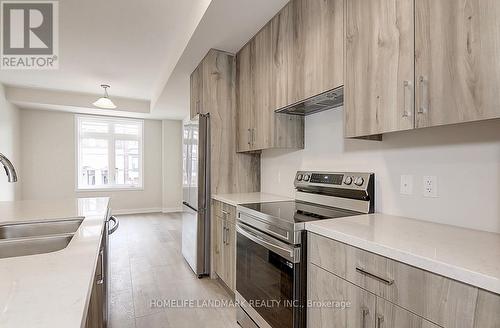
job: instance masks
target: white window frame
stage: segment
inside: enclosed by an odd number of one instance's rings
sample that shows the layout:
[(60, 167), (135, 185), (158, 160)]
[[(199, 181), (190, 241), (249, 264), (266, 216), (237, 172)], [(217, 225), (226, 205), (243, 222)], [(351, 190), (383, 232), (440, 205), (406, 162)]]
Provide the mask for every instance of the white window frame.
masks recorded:
[[(75, 166), (75, 191), (78, 192), (105, 191), (131, 191), (144, 190), (144, 120), (136, 119), (122, 118), (107, 116), (85, 115), (75, 115), (75, 119), (74, 123), (75, 127), (75, 141), (76, 147)], [(111, 182), (109, 185), (89, 188), (79, 186), (79, 177), (81, 173), (80, 160), (80, 126), (79, 121), (84, 119), (85, 120), (93, 120), (101, 122), (116, 123), (128, 123), (132, 122), (140, 124), (140, 133), (139, 137), (127, 134), (116, 134), (110, 131), (107, 133), (95, 133), (89, 132), (84, 134), (87, 137), (94, 137), (98, 139), (108, 139), (108, 154), (109, 178)], [(139, 140), (139, 185), (115, 185), (115, 161), (116, 157), (115, 148), (115, 140)]]

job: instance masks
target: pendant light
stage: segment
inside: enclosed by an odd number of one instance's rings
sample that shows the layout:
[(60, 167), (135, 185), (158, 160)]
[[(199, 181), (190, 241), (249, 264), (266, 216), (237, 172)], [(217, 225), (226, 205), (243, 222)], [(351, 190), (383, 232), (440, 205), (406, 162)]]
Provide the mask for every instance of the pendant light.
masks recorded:
[(102, 84), (101, 87), (104, 88), (104, 96), (100, 98), (92, 104), (96, 107), (106, 109), (114, 109), (118, 107), (110, 100), (107, 90), (107, 88), (110, 88), (110, 86), (105, 84)]

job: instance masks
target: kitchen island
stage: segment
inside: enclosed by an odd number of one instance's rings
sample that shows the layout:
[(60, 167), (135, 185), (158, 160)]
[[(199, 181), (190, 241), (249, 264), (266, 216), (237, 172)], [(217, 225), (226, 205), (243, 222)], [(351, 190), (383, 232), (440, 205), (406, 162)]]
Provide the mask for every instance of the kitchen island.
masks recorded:
[(106, 197), (100, 198), (83, 198), (54, 201), (36, 201), (0, 202), (0, 226), (13, 223), (71, 218), (83, 218), (82, 222), (66, 248), (55, 252), (17, 257), (0, 258), (0, 327), (11, 328), (25, 327), (54, 328), (85, 327), (89, 304), (93, 287), (103, 231), (108, 214), (110, 200)]

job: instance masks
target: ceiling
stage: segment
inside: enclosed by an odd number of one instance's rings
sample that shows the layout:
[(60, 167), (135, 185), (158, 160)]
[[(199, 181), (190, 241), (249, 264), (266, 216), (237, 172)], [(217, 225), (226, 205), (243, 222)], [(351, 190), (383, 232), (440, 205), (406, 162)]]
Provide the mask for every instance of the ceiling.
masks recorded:
[(167, 82), (152, 99), (152, 116), (157, 117), (185, 118), (189, 111), (189, 79), (190, 75), (208, 51), (212, 48), (235, 53), (249, 40), (289, 1), (287, 0), (213, 0), (206, 11)]
[[(109, 92), (111, 97), (130, 98), (148, 102), (151, 113), (134, 113), (129, 116), (162, 119), (183, 119), (189, 111), (189, 75), (210, 48), (235, 52), (257, 32), (288, 1), (284, 0), (146, 0), (140, 1), (120, 0), (67, 0), (59, 3), (60, 44), (59, 69), (50, 71), (1, 71), (0, 82), (12, 88), (23, 88), (22, 92), (16, 92), (17, 95), (28, 94), (31, 87), (35, 94), (40, 94), (40, 88), (52, 93), (76, 92), (96, 96), (101, 93), (99, 84), (106, 83), (111, 85)], [(30, 94), (30, 101), (13, 100), (19, 107), (46, 109), (51, 107), (45, 96), (42, 102)], [(79, 106), (71, 102), (71, 97), (66, 96), (67, 106), (58, 102), (54, 109), (75, 112)], [(82, 112), (92, 111), (98, 114), (100, 109), (82, 107)], [(118, 107), (117, 115), (128, 116), (129, 109), (120, 112)]]

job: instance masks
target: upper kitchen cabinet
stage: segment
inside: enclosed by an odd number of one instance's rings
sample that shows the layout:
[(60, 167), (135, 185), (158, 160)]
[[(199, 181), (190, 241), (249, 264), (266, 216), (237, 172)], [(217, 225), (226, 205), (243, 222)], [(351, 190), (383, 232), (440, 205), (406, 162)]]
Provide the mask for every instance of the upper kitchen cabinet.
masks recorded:
[(255, 43), (251, 41), (244, 46), (238, 53), (236, 56), (236, 96), (237, 118), (237, 150), (241, 152), (252, 150), (253, 138), (254, 131), (252, 130), (255, 125), (254, 98), (253, 92), (254, 88), (254, 77), (251, 58), (255, 57)]
[(201, 113), (201, 108), (203, 101), (203, 89), (202, 64), (200, 64), (191, 75), (190, 80), (190, 117), (193, 118), (197, 115)]
[(251, 66), (253, 69), (253, 99), (254, 119), (251, 136), (252, 148), (259, 149), (271, 148), (273, 146), (274, 130), (273, 126), (275, 121), (272, 109), (274, 106), (273, 96), (274, 92), (274, 85), (272, 81), (272, 74), (271, 70), (272, 64), (272, 43), (271, 24), (267, 24), (255, 37), (251, 43), (255, 48), (254, 56), (251, 57)]
[(412, 129), (414, 125), (414, 106), (413, 102), (414, 78), (414, 5), (413, 0), (348, 0), (346, 4), (346, 56), (344, 97), (344, 132), (346, 137), (361, 137), (380, 134), (388, 132)]
[(271, 67), (273, 86), (274, 108), (282, 108), (294, 102), (292, 98), (293, 92), (292, 88), (294, 84), (292, 80), (293, 68), (293, 57), (294, 47), (293, 42), (294, 38), (293, 9), (293, 2), (289, 2), (271, 21), (271, 48), (272, 56)]
[(362, 0), (351, 0), (346, 2), (346, 16), (345, 121), (345, 137), (363, 137), (397, 131), (496, 118), (500, 117), (500, 50), (500, 33), (494, 27), (500, 12), (500, 2), (492, 0), (472, 0), (461, 3), (451, 0), (376, 0), (367, 2)]
[(276, 114), (275, 110), (283, 108), (343, 85), (344, 48), (343, 19), (344, 0), (292, 0), (240, 50), (236, 57), (237, 65), (236, 89), (238, 117), (238, 151), (255, 151), (272, 148), (292, 148), (299, 149), (304, 147), (304, 117), (282, 114)]
[(273, 78), (272, 33), (272, 24), (268, 24), (236, 54), (236, 97), (238, 130), (237, 135), (238, 152), (255, 151), (272, 148), (304, 148), (304, 121), (302, 117), (274, 113), (276, 84)]
[[(292, 29), (291, 53), (292, 65), (291, 73), (288, 77), (292, 83), (290, 96), (287, 105), (306, 99), (332, 89), (342, 86), (344, 82), (343, 72), (344, 68), (344, 0), (294, 0), (289, 3), (291, 7)], [(284, 38), (288, 37), (289, 30), (284, 29)], [(283, 11), (291, 11), (288, 7)]]
[(415, 17), (416, 31), (416, 65), (415, 69), (417, 82), (416, 95), (416, 127), (425, 127), (495, 118), (500, 117), (500, 32), (498, 21), (500, 14), (500, 2), (496, 0), (471, 0), (463, 2), (451, 0), (415, 0), (416, 13)]
[(279, 109), (296, 103), (329, 90), (341, 87), (344, 83), (343, 73), (344, 61), (344, 0), (292, 0), (271, 20), (272, 46), (272, 67), (271, 67), (273, 86), (274, 109)]
[(235, 60), (234, 55), (221, 51), (211, 49), (203, 59), (191, 76), (191, 106), (199, 102), (198, 109), (190, 111), (192, 115), (198, 112), (202, 114), (209, 114), (210, 130), (210, 164), (211, 192), (215, 194), (243, 192), (252, 192), (260, 190), (260, 154), (238, 154), (236, 145), (237, 133), (236, 110), (234, 93), (235, 77)]

